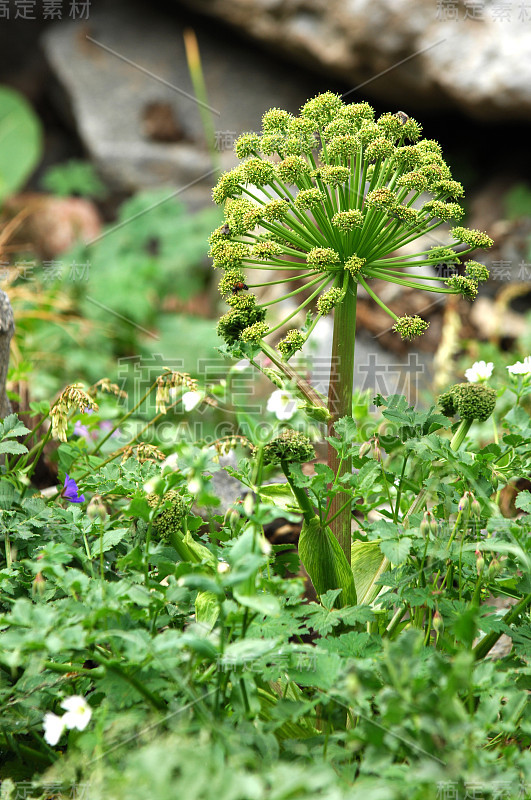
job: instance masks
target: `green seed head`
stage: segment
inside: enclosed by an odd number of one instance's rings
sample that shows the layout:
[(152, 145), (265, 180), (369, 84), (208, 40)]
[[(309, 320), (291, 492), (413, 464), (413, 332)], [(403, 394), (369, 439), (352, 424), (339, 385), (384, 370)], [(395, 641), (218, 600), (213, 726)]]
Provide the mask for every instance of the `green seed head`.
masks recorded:
[(187, 513), (187, 502), (176, 490), (170, 490), (164, 495), (162, 499), (156, 494), (150, 494), (146, 495), (146, 499), (151, 508), (160, 507), (153, 524), (153, 531), (157, 539), (165, 543), (170, 543), (170, 536), (172, 532), (182, 530), (183, 521)]
[(278, 437), (274, 439), (265, 446), (263, 451), (264, 461), (265, 464), (277, 464), (281, 462), (292, 463), (298, 462), (300, 463), (309, 461), (315, 458), (315, 451), (308, 437), (302, 433), (288, 428), (284, 428)]
[(276, 171), (281, 181), (291, 184), (293, 184), (310, 174), (310, 168), (307, 162), (303, 156), (291, 155), (281, 161), (277, 166)]
[(449, 417), (458, 414), (461, 419), (471, 421), (475, 420), (484, 421), (488, 419), (494, 410), (496, 403), (496, 390), (482, 383), (466, 383), (456, 384), (439, 397), (439, 405), (443, 413)]

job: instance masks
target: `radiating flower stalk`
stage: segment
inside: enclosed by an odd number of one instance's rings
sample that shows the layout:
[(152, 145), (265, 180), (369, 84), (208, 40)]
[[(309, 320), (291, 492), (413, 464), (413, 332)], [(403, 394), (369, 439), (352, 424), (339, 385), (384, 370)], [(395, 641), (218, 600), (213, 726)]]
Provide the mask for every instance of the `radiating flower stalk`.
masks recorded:
[[(489, 276), (485, 266), (473, 260), (463, 261), (474, 249), (491, 247), (493, 241), (484, 233), (455, 225), (450, 231), (452, 243), (404, 253), (403, 248), (451, 220), (458, 224), (465, 211), (456, 201), (464, 195), (463, 186), (454, 180), (436, 141), (421, 138), (421, 125), (402, 112), (384, 114), (377, 119), (368, 103), (344, 104), (339, 96), (328, 92), (305, 103), (298, 117), (276, 107), (264, 114), (262, 134), (243, 134), (234, 145), (241, 164), (221, 176), (213, 191), (213, 199), (225, 209), (225, 221), (209, 237), (214, 267), (222, 270), (219, 291), (230, 308), (219, 320), (218, 331), (234, 355), (254, 356), (261, 349), (285, 375), (294, 378), (288, 360), (304, 346), (322, 317), (335, 311), (328, 407), (309, 385), (297, 380), (297, 388), (332, 427), (336, 420), (352, 413), (356, 304), (358, 285), (391, 317), (393, 329), (407, 340), (421, 334), (430, 324), (418, 316), (398, 316), (377, 295), (371, 281), (377, 279), (428, 292), (459, 294), (471, 300), (477, 295), (479, 283)], [(338, 494), (329, 508), (332, 529), (350, 563), (351, 513), (347, 495)], [(289, 283), (291, 289), (283, 296), (260, 303), (254, 289)], [(336, 451), (330, 448), (329, 464), (339, 477), (352, 469), (349, 461), (338, 462)], [(292, 301), (292, 309), (280, 320), (271, 317), (270, 308), (284, 300)], [(306, 311), (306, 322), (300, 327), (293, 326), (278, 342), (276, 334), (302, 315)], [(451, 277), (437, 276), (435, 268), (443, 263), (456, 271)]]

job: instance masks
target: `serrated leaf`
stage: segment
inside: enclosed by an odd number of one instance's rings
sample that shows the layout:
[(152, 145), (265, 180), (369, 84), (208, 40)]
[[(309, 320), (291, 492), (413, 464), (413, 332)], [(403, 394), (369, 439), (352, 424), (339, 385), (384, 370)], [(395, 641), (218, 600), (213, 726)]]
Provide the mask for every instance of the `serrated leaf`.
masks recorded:
[(398, 565), (404, 562), (410, 552), (412, 541), (409, 537), (404, 537), (398, 540), (385, 540), (380, 543), (380, 547), (382, 551), (392, 564)]
[(0, 454), (23, 454), (28, 452), (27, 447), (21, 443), (15, 441), (9, 440), (5, 440), (0, 443)]
[(520, 509), (528, 513), (531, 513), (531, 494), (528, 490), (524, 490), (519, 492), (515, 500), (515, 504), (516, 508)]
[(102, 537), (93, 542), (91, 549), (91, 554), (92, 558), (97, 557), (102, 552), (107, 552), (120, 542), (121, 542), (128, 532), (128, 528), (119, 528), (104, 532)]

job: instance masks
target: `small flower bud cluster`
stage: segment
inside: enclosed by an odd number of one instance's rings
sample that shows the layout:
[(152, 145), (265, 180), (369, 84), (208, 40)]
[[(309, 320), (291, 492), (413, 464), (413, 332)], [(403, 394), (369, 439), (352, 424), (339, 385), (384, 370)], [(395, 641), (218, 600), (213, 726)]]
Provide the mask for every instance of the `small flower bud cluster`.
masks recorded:
[(245, 162), (242, 166), (242, 172), (245, 179), (248, 183), (261, 187), (270, 184), (275, 178), (275, 168), (272, 162), (262, 159), (258, 157), (254, 157)]
[(423, 191), (427, 189), (428, 185), (428, 179), (420, 171), (416, 170), (403, 174), (398, 180), (398, 185), (406, 188), (410, 190)]
[(305, 342), (305, 336), (297, 329), (290, 329), (284, 338), (277, 343), (277, 348), (284, 357), (289, 357), (295, 352), (301, 350)]
[(367, 205), (386, 209), (393, 208), (396, 204), (396, 196), (389, 188), (379, 188), (367, 193), (366, 200)]
[(327, 269), (339, 264), (340, 260), (339, 254), (334, 250), (330, 248), (315, 247), (310, 250), (307, 255), (307, 261), (308, 265), (316, 269)]
[(392, 329), (399, 333), (402, 339), (410, 340), (420, 335), (429, 327), (429, 323), (418, 316), (417, 315), (411, 316), (406, 315), (398, 319)]
[(395, 158), (398, 163), (410, 170), (413, 170), (421, 164), (422, 160), (422, 156), (418, 149), (415, 145), (405, 145), (407, 146), (398, 147), (395, 152)]
[(344, 233), (348, 233), (353, 230), (353, 229), (362, 225), (364, 220), (363, 213), (358, 210), (348, 210), (336, 213), (332, 218), (332, 224)]
[(276, 108), (272, 108), (263, 114), (262, 119), (262, 128), (264, 133), (280, 133), (284, 134), (288, 131), (290, 123), (292, 119), (292, 115), (288, 112), (282, 109)]
[[(352, 156), (358, 148), (358, 141), (356, 136), (349, 134), (333, 136), (327, 144), (326, 151), (329, 158), (346, 159)], [(323, 151), (322, 158), (325, 158), (325, 151)]]
[(322, 316), (327, 314), (344, 299), (345, 294), (343, 290), (338, 287), (334, 287), (321, 294), (317, 302), (317, 307), (318, 311)]
[(384, 137), (377, 137), (368, 144), (366, 151), (366, 156), (369, 161), (375, 161), (387, 158), (391, 156), (395, 153), (395, 148), (391, 141)]
[(396, 218), (411, 226), (417, 224), (419, 217), (419, 210), (407, 205), (398, 204), (392, 208), (391, 215)]
[(268, 240), (266, 241), (259, 241), (252, 247), (251, 252), (252, 257), (257, 260), (270, 260), (279, 255), (284, 254), (284, 248), (275, 241)]
[(234, 287), (241, 283), (245, 283), (245, 277), (243, 273), (240, 269), (227, 269), (224, 273), (218, 285), (219, 291), (222, 297), (230, 296), (234, 291)]
[(358, 277), (362, 271), (363, 268), (366, 263), (366, 259), (360, 257), (355, 254), (353, 254), (347, 261), (344, 266), (355, 280)]
[(310, 120), (320, 127), (324, 127), (343, 106), (342, 100), (340, 96), (331, 92), (325, 92), (306, 102), (302, 107), (300, 112), (302, 117)]
[(262, 322), (257, 322), (246, 328), (242, 331), (241, 336), (242, 341), (258, 344), (263, 337), (268, 333), (269, 328), (266, 322), (260, 321)]
[(217, 330), (218, 334), (230, 345), (234, 344), (241, 336), (243, 330), (252, 326), (257, 322), (262, 322), (265, 317), (265, 310), (256, 305), (256, 299), (254, 295), (249, 295), (241, 296), (235, 295), (227, 299), (229, 304), (233, 306), (232, 310), (221, 317), (218, 323)]
[(257, 134), (252, 132), (239, 136), (235, 143), (234, 148), (236, 154), (239, 159), (244, 159), (257, 154), (260, 150), (260, 136)]
[(423, 205), (421, 211), (429, 212), (430, 217), (436, 217), (442, 220), (446, 221), (450, 219), (460, 219), (464, 214), (464, 209), (456, 203), (448, 203), (437, 200), (431, 200)]
[(464, 194), (464, 189), (461, 183), (457, 181), (449, 179), (444, 179), (439, 181), (435, 181), (431, 186), (432, 191), (439, 195), (443, 195), (451, 197), (455, 199), (462, 197)]
[(423, 516), (420, 526), (420, 531), (422, 535), (427, 539), (430, 535), (433, 536), (437, 533), (438, 527), (437, 520), (434, 515), (432, 511), (426, 510)]
[(241, 266), (244, 258), (248, 256), (249, 250), (248, 246), (242, 242), (226, 240), (218, 240), (212, 244), (209, 254), (213, 259), (213, 266), (216, 268), (232, 268)]
[(212, 192), (212, 196), (215, 203), (219, 205), (229, 198), (233, 198), (240, 195), (244, 181), (240, 165), (236, 168), (222, 174)]
[(496, 405), (496, 391), (482, 383), (462, 383), (453, 386), (439, 397), (439, 405), (444, 415), (450, 417), (457, 414), (464, 420), (470, 421), (475, 420), (484, 421), (490, 417)]
[(281, 181), (292, 184), (300, 180), (305, 176), (309, 176), (310, 172), (310, 168), (307, 161), (301, 156), (292, 155), (287, 157), (277, 165), (276, 171)]
[(478, 286), (476, 282), (469, 277), (460, 275), (453, 275), (446, 281), (446, 285), (462, 295), (465, 299), (474, 300), (478, 293)]
[(489, 276), (489, 272), (488, 268), (484, 265), (478, 262), (474, 261), (465, 262), (465, 276), (470, 279), (477, 283), (482, 282), (487, 280)]
[(472, 247), (485, 249), (492, 247), (493, 241), (487, 234), (476, 229), (467, 229), (463, 227), (455, 227), (450, 232), (454, 239), (465, 243)]
[(311, 189), (304, 189), (299, 192), (295, 199), (295, 206), (301, 209), (306, 210), (306, 209), (311, 210), (320, 206), (323, 202), (325, 198), (321, 191), (315, 187)]
[(281, 433), (264, 447), (263, 454), (265, 464), (277, 464), (283, 462), (291, 463), (296, 462), (306, 462), (315, 458), (315, 452), (309, 438), (304, 434), (289, 428), (284, 428)]
[(459, 261), (458, 255), (452, 248), (439, 246), (435, 246), (430, 249), (429, 256), (430, 262), (437, 263), (454, 262), (454, 263)]
[(266, 204), (262, 209), (263, 217), (270, 222), (281, 220), (286, 216), (289, 210), (289, 205), (287, 201), (283, 199), (273, 199)]
[(312, 176), (320, 180), (325, 184), (332, 186), (338, 186), (346, 182), (350, 176), (350, 170), (346, 167), (338, 165), (326, 165), (319, 168), (312, 173)]
[(251, 231), (261, 222), (261, 208), (251, 201), (243, 199), (227, 200), (227, 222), (233, 234), (238, 235)]

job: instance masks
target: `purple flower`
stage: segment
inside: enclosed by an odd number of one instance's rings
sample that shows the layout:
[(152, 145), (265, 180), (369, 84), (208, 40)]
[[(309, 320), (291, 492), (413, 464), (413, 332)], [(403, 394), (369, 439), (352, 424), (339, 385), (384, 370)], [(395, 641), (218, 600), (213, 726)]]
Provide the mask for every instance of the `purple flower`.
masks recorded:
[(83, 424), (79, 421), (76, 421), (74, 428), (74, 435), (76, 435), (88, 439), (90, 438), (90, 432), (87, 426)]
[(85, 501), (84, 495), (79, 495), (77, 485), (74, 479), (70, 478), (68, 474), (66, 474), (65, 477), (63, 496), (68, 500), (73, 503), (81, 503)]
[[(102, 433), (107, 434), (114, 426), (113, 422), (109, 420), (102, 420), (99, 425), (99, 429)], [(110, 438), (116, 438), (120, 436), (121, 432), (119, 428), (112, 433)]]

